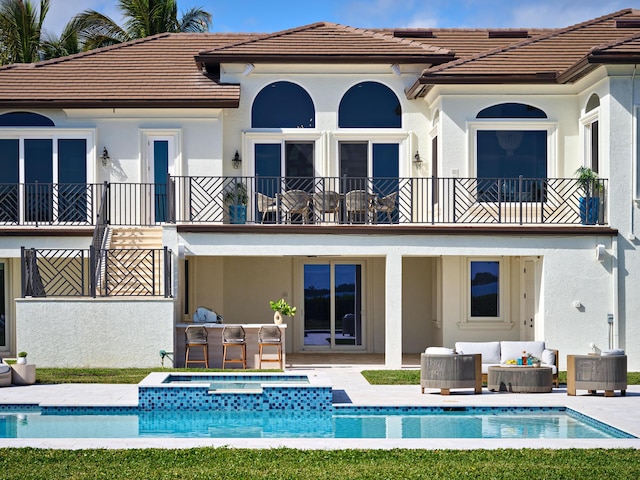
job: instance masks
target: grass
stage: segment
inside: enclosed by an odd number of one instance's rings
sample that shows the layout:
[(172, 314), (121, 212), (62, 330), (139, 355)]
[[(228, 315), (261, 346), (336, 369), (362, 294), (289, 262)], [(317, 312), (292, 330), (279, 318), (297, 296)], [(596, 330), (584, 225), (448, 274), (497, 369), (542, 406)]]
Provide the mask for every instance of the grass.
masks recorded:
[[(420, 385), (420, 370), (365, 370), (361, 373), (371, 385)], [(640, 384), (640, 372), (627, 372), (627, 381), (629, 385), (636, 385)], [(559, 371), (559, 381), (566, 384), (566, 371)]]
[[(189, 371), (198, 372), (223, 372), (228, 373), (233, 370), (211, 369), (181, 369), (159, 368), (155, 369), (143, 368), (38, 368), (36, 374), (36, 380), (38, 384), (86, 383), (121, 384), (137, 384), (147, 376), (150, 372), (162, 372), (169, 373), (174, 372), (182, 374)], [(242, 370), (245, 372), (281, 372), (281, 370)]]
[(127, 450), (72, 450), (3, 449), (0, 458), (0, 474), (3, 479), (42, 479), (63, 478), (67, 480), (104, 478), (125, 479), (261, 479), (337, 480), (342, 479), (504, 479), (517, 480), (548, 479), (640, 479), (640, 455), (633, 449), (506, 450), (438, 451), (400, 449), (394, 450), (338, 450), (334, 451), (285, 449), (257, 450), (221, 448), (195, 448), (181, 450), (159, 449)]

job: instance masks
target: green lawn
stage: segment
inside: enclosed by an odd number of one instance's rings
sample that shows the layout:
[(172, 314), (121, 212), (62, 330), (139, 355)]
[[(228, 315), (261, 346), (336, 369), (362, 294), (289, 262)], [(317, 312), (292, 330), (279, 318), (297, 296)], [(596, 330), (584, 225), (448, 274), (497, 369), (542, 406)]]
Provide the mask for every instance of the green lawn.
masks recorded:
[(635, 450), (628, 449), (606, 450), (595, 449), (581, 450), (474, 450), (470, 451), (424, 450), (341, 450), (337, 451), (280, 449), (257, 450), (218, 448), (195, 448), (180, 450), (151, 449), (139, 450), (73, 450), (3, 449), (0, 455), (0, 478), (5, 479), (142, 479), (270, 479), (322, 480), (357, 479), (501, 479), (517, 480), (558, 479), (640, 479), (640, 454)]
[[(361, 373), (371, 385), (420, 385), (420, 370), (366, 370)], [(640, 372), (628, 372), (627, 377), (629, 385), (636, 385), (640, 384)], [(559, 371), (559, 379), (560, 383), (566, 383), (566, 371)]]

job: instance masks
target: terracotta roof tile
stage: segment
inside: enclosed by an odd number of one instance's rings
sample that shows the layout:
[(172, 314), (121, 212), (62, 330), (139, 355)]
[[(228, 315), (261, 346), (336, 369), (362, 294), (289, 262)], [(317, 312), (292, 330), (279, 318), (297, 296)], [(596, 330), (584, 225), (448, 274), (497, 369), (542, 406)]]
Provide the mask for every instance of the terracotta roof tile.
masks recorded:
[(507, 77), (520, 78), (527, 77), (531, 79), (538, 78), (544, 82), (572, 81), (587, 72), (587, 57), (591, 54), (594, 45), (613, 42), (627, 38), (636, 32), (640, 33), (640, 24), (631, 23), (625, 28), (617, 28), (617, 20), (640, 20), (640, 11), (627, 9), (569, 27), (561, 29), (513, 44), (425, 70), (420, 81), (421, 84), (472, 82), (480, 82), (484, 76), (489, 82), (504, 82)]
[[(523, 32), (523, 29), (466, 29), (420, 28), (418, 29), (384, 29), (380, 31), (390, 35), (398, 34), (406, 35), (405, 39), (410, 39), (417, 43), (427, 44), (436, 47), (447, 48), (454, 52), (456, 59), (467, 58), (485, 52), (522, 42), (523, 38), (508, 36), (514, 32)], [(533, 38), (556, 31), (558, 29), (526, 29), (527, 38)], [(490, 36), (490, 32), (497, 32), (505, 34)]]
[(451, 50), (442, 46), (435, 46), (405, 38), (396, 38), (391, 35), (378, 31), (355, 28), (327, 22), (321, 22), (283, 31), (220, 47), (200, 54), (200, 58), (209, 62), (252, 61), (262, 61), (285, 62), (293, 60), (298, 61), (321, 62), (342, 60), (370, 62), (377, 59), (407, 61), (418, 61), (422, 63), (430, 63), (434, 60), (441, 62), (443, 57), (449, 60), (453, 58)]
[(239, 85), (223, 85), (210, 78), (199, 69), (194, 57), (201, 49), (208, 49), (250, 38), (251, 34), (186, 34), (161, 34), (143, 39), (57, 59), (30, 64), (20, 64), (0, 67), (0, 106), (88, 106), (136, 106), (140, 107), (185, 106), (211, 107), (238, 106), (240, 91)]

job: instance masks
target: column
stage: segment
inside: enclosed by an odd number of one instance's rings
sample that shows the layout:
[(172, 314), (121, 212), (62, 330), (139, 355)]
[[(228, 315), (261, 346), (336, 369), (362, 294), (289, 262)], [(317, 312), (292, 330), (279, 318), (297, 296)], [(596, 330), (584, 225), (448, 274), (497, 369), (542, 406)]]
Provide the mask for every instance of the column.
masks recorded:
[(385, 367), (392, 369), (399, 369), (402, 365), (402, 256), (398, 253), (394, 252), (387, 255), (386, 259), (385, 278)]

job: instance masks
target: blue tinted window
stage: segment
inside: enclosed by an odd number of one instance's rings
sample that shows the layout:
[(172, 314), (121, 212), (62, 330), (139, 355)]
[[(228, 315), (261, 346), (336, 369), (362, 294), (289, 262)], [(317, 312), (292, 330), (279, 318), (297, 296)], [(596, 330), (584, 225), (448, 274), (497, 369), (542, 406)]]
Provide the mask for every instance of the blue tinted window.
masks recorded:
[(53, 143), (51, 139), (27, 139), (24, 141), (25, 157), (25, 179), (26, 183), (32, 183), (36, 182), (43, 183), (53, 183), (53, 164), (52, 160), (53, 152)]
[(499, 262), (495, 261), (472, 261), (470, 265), (471, 296), (470, 309), (472, 317), (499, 317)]
[(271, 84), (262, 89), (254, 101), (252, 108), (252, 128), (315, 128), (315, 108), (312, 100), (308, 93), (301, 87), (290, 82), (280, 81)]
[(477, 137), (478, 153), (478, 169), (477, 174), (478, 178), (517, 178), (521, 175), (525, 178), (545, 178), (547, 174), (547, 131), (542, 131), (484, 130), (478, 132)]
[(59, 183), (86, 183), (86, 139), (60, 139), (58, 142), (58, 173)]
[(15, 139), (0, 139), (0, 183), (17, 183), (19, 179), (19, 140)]
[(504, 103), (496, 105), (484, 109), (478, 113), (477, 118), (547, 118), (545, 112), (538, 108), (529, 105), (518, 103)]
[(401, 108), (399, 100), (392, 90), (386, 86), (376, 82), (363, 82), (354, 86), (347, 91), (340, 102), (338, 123), (340, 128), (401, 128)]
[(11, 112), (0, 115), (0, 127), (25, 126), (51, 127), (55, 126), (54, 122), (50, 119), (42, 115), (29, 112)]
[(280, 185), (279, 178), (281, 175), (281, 144), (255, 144), (255, 165), (256, 183), (257, 191), (271, 197), (280, 191)]

